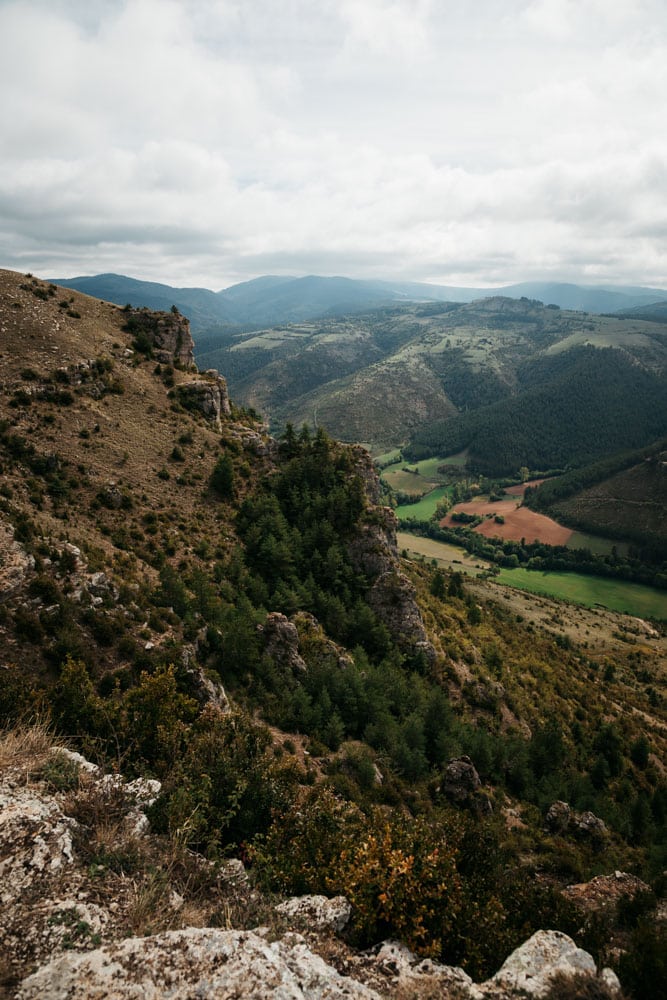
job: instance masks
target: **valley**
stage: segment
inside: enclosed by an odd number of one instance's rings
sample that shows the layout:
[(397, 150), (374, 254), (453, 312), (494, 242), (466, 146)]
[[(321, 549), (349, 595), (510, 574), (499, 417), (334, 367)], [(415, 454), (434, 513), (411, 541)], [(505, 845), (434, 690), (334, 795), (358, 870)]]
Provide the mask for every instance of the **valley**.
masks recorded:
[[(656, 915), (667, 842), (667, 663), (662, 622), (569, 604), (503, 584), (504, 572), (544, 579), (583, 559), (575, 550), (439, 526), (452, 510), (479, 511), (486, 526), (506, 502), (505, 524), (521, 498), (503, 491), (527, 480), (532, 515), (551, 518), (551, 507), (606, 482), (586, 466), (577, 490), (554, 497), (555, 476), (537, 486), (537, 467), (494, 479), (475, 467), (471, 450), (413, 458), (390, 454), (427, 367), (445, 411), (459, 410), (424, 359), (422, 334), (432, 318), (402, 305), (393, 317), (356, 319), (357, 339), (318, 334), (318, 349), (299, 374), (296, 338), (254, 340), (251, 351), (293, 352), (297, 368), (284, 380), (273, 367), (262, 390), (323, 392), (320, 349), (350, 365), (366, 351), (386, 373), (399, 372), (369, 403), (390, 417), (381, 481), (367, 449), (335, 441), (322, 426), (291, 424), (272, 437), (262, 417), (228, 393), (223, 375), (197, 369), (189, 323), (177, 308), (158, 312), (115, 306), (28, 275), (2, 271), (0, 275), (0, 680), (1, 747), (38, 745), (22, 721), (40, 715), (49, 729), (20, 783), (55, 788), (79, 825), (70, 850), (77, 869), (53, 869), (41, 882), (40, 914), (78, 890), (89, 908), (117, 898), (119, 907), (74, 940), (76, 955), (139, 937), (224, 925), (245, 934), (268, 920), (274, 899), (309, 894), (346, 897), (351, 905), (345, 963), (392, 937), (436, 963), (459, 964), (479, 983), (493, 974), (515, 947), (540, 928), (559, 930), (616, 967), (637, 1000), (644, 982), (632, 963), (652, 933), (658, 955), (664, 935)], [(475, 322), (488, 317), (486, 333), (464, 312), (467, 342), (480, 344), (506, 315), (510, 341), (530, 354), (530, 337), (556, 342), (555, 311), (520, 302), (475, 306)], [(151, 838), (125, 823), (126, 794), (105, 793), (77, 759), (51, 761), (45, 740), (73, 747), (105, 772), (158, 783), (147, 815)], [(629, 926), (622, 907), (589, 920), (565, 889), (617, 871), (631, 872), (648, 887)], [(590, 568), (617, 576), (563, 574), (595, 582), (599, 604), (603, 586), (662, 572), (633, 538), (626, 553), (619, 537), (615, 550), (590, 557)], [(2, 981), (15, 990), (43, 958), (18, 894)], [(627, 473), (648, 459), (647, 507), (660, 502), (661, 446), (624, 458)], [(480, 400), (511, 375), (502, 350), (485, 344)], [(638, 515), (644, 478), (628, 480), (635, 521), (649, 531), (651, 521)], [(424, 494), (424, 520), (403, 516), (404, 500)], [(457, 390), (472, 400), (476, 392), (466, 360)], [(563, 802), (570, 811), (568, 825), (553, 825), (552, 805)], [(310, 945), (329, 956), (335, 948), (309, 927)], [(415, 381), (397, 390), (412, 355)], [(361, 383), (348, 382), (363, 416)], [(399, 997), (396, 986), (382, 980), (382, 995)], [(225, 874), (230, 861), (247, 892)], [(287, 923), (270, 930), (284, 943)]]

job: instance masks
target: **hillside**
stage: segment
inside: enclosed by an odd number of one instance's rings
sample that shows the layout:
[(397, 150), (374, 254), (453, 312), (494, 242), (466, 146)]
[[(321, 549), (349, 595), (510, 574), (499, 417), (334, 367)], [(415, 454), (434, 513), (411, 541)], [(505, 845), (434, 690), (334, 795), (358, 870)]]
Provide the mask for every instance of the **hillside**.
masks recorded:
[[(118, 307), (5, 270), (0, 273), (0, 461), (3, 467), (0, 500), (0, 722), (14, 731), (23, 717), (49, 716), (55, 740), (67, 740), (106, 771), (162, 782), (148, 818), (171, 862), (151, 860), (124, 826), (122, 795), (103, 805), (62, 761), (34, 777), (84, 795), (78, 809), (80, 879), (94, 878), (96, 907), (119, 896), (119, 936), (189, 927), (188, 919), (241, 930), (262, 923), (270, 893), (344, 895), (351, 904), (346, 961), (392, 936), (423, 957), (461, 966), (478, 982), (490, 976), (525, 938), (542, 927), (570, 934), (602, 964), (613, 956), (634, 998), (644, 988), (633, 957), (648, 934), (661, 954), (650, 893), (631, 910), (591, 918), (563, 892), (566, 885), (625, 868), (643, 876), (660, 892), (667, 837), (665, 780), (667, 637), (647, 623), (617, 615), (572, 617), (571, 608), (540, 598), (515, 602), (513, 592), (398, 558), (395, 515), (380, 503), (380, 486), (367, 454), (307, 428), (274, 441), (260, 422), (229, 400), (222, 377), (194, 370), (189, 323), (176, 311), (158, 313)], [(16, 927), (2, 985), (32, 969), (36, 942)], [(224, 861), (245, 861), (254, 895), (234, 902), (224, 898)], [(74, 950), (92, 951), (97, 930), (83, 931), (77, 918)], [(172, 889), (189, 903), (169, 911)], [(624, 966), (615, 950), (618, 943), (630, 955)], [(395, 982), (380, 995), (401, 997)]]
[(639, 363), (624, 349), (575, 347), (543, 364), (523, 368), (523, 387), (513, 397), (462, 415), (446, 423), (433, 423), (415, 434), (406, 455), (414, 459), (429, 454), (449, 455), (467, 448), (469, 466), (487, 475), (500, 476), (515, 473), (523, 466), (537, 470), (576, 467), (625, 449), (638, 448), (665, 433), (667, 429), (667, 382), (665, 370)]
[(515, 473), (519, 467), (546, 468), (587, 461), (618, 447), (638, 447), (665, 432), (667, 343), (662, 325), (568, 312), (526, 299), (490, 298), (464, 305), (440, 303), (396, 306), (341, 319), (296, 324), (234, 337), (225, 347), (210, 351), (206, 339), (197, 354), (201, 364), (224, 369), (234, 396), (269, 417), (274, 426), (318, 422), (342, 440), (366, 442), (379, 451), (412, 440), (411, 457), (447, 453), (469, 447), (471, 462), (484, 472), (495, 474)]
[(607, 535), (608, 537), (631, 540), (645, 550), (647, 556), (656, 560), (667, 555), (667, 460), (666, 441), (662, 440), (640, 452), (623, 453), (615, 458), (548, 481), (532, 492), (527, 501), (532, 508), (548, 512), (563, 522), (585, 531)]

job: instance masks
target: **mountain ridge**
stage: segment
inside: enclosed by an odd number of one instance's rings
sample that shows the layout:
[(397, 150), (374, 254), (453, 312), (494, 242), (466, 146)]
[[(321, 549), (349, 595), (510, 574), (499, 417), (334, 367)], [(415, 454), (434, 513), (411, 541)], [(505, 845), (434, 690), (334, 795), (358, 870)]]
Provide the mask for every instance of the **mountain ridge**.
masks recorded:
[(212, 327), (239, 326), (253, 328), (347, 313), (407, 301), (442, 302), (447, 301), (468, 302), (497, 295), (515, 298), (530, 297), (565, 308), (600, 313), (645, 306), (667, 299), (667, 290), (646, 288), (639, 286), (591, 286), (566, 283), (532, 281), (495, 287), (471, 288), (405, 281), (355, 279), (344, 277), (309, 275), (300, 277), (267, 275), (236, 284), (216, 292), (200, 288), (178, 288), (155, 282), (142, 281), (122, 275), (100, 275), (53, 279), (54, 283), (123, 305), (128, 302), (134, 306), (167, 309), (174, 303), (190, 319), (196, 332)]

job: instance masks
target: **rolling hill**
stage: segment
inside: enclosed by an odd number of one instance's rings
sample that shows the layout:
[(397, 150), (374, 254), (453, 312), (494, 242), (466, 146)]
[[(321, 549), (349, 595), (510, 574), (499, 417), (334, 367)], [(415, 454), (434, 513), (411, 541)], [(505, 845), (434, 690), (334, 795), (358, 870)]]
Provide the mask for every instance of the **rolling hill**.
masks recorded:
[(586, 462), (623, 447), (641, 447), (667, 430), (665, 409), (667, 361), (667, 337), (661, 324), (567, 311), (532, 300), (494, 297), (467, 304), (439, 303), (401, 304), (346, 317), (289, 325), (234, 337), (226, 346), (211, 350), (205, 339), (198, 355), (200, 364), (225, 371), (235, 397), (268, 416), (273, 425), (319, 423), (343, 440), (365, 442), (378, 451), (410, 441), (409, 455), (413, 458), (470, 448), (471, 462), (489, 474), (513, 473), (522, 465), (542, 469)]
[(647, 558), (655, 560), (667, 558), (667, 439), (662, 439), (641, 451), (620, 453), (609, 459), (544, 482), (537, 489), (530, 491), (526, 501), (533, 509), (548, 513), (563, 522), (581, 530), (614, 538), (632, 541), (644, 550)]

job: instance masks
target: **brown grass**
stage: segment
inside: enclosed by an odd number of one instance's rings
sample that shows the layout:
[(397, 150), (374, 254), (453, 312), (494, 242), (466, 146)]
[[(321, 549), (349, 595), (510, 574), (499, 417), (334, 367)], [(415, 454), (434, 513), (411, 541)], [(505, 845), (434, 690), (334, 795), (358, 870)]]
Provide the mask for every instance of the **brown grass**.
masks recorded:
[(0, 771), (17, 768), (29, 773), (39, 769), (48, 759), (51, 753), (54, 737), (49, 723), (38, 719), (28, 723), (20, 723), (0, 734)]

